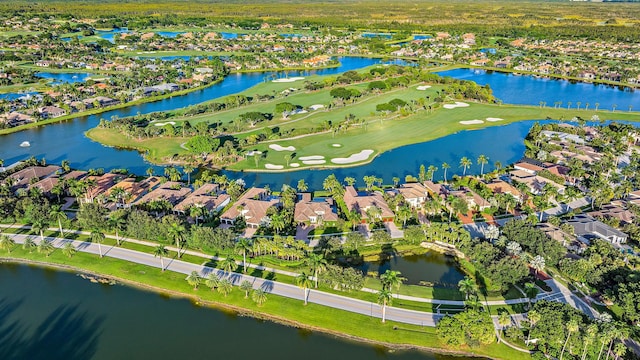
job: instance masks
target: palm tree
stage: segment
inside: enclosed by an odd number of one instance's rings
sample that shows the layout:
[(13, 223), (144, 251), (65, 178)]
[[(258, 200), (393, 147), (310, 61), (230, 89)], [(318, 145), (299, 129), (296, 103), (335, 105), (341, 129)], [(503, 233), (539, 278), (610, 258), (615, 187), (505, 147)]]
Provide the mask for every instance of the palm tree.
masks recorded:
[(50, 214), (51, 218), (57, 220), (59, 227), (60, 234), (61, 238), (64, 238), (64, 234), (62, 225), (62, 221), (67, 219), (67, 216), (65, 212), (61, 210), (61, 206), (52, 206), (50, 212)]
[(583, 341), (584, 345), (581, 360), (585, 360), (586, 356), (587, 347), (593, 343), (594, 342), (599, 330), (596, 324), (590, 324), (587, 328), (583, 337)]
[(220, 264), (222, 268), (227, 274), (227, 276), (230, 276), (231, 272), (235, 271), (237, 269), (238, 265), (235, 260), (232, 256), (229, 256), (221, 261)]
[(451, 166), (447, 163), (445, 161), (442, 165), (442, 167), (444, 171), (444, 179), (445, 185), (447, 182), (447, 169), (451, 168), (449, 167)]
[(206, 279), (205, 284), (205, 285), (211, 289), (211, 291), (212, 291), (219, 286), (221, 281), (218, 275), (217, 274), (212, 272), (213, 273), (210, 273)]
[(305, 192), (308, 190), (308, 186), (304, 179), (300, 179), (297, 184), (297, 188), (298, 192)]
[(170, 238), (174, 241), (175, 241), (179, 259), (181, 256), (180, 251), (180, 247), (184, 239), (184, 236), (186, 232), (186, 230), (184, 226), (176, 222), (172, 222), (169, 227), (168, 230), (168, 234)]
[(0, 235), (0, 249), (6, 250), (10, 255), (11, 251), (15, 244), (15, 240), (6, 235)]
[(382, 305), (382, 322), (384, 323), (386, 319), (386, 308), (387, 304), (391, 305), (393, 298), (391, 291), (387, 289), (383, 288), (378, 293), (377, 299), (378, 303), (378, 304)]
[(390, 291), (395, 286), (398, 291), (404, 279), (400, 276), (402, 272), (390, 270), (386, 270), (385, 273), (380, 276), (380, 279), (382, 283), (383, 288)]
[(44, 232), (48, 227), (48, 223), (43, 219), (37, 219), (33, 221), (31, 226), (33, 231), (34, 231), (40, 234), (40, 236), (41, 242), (45, 240), (44, 237)]
[(459, 291), (465, 294), (465, 300), (468, 300), (470, 295), (476, 293), (478, 289), (476, 284), (474, 280), (467, 276), (465, 276), (465, 278), (459, 281), (458, 284)]
[(37, 249), (39, 253), (43, 253), (48, 257), (55, 249), (51, 241), (47, 240), (42, 240), (39, 244)]
[(192, 290), (198, 290), (198, 286), (200, 285), (201, 279), (201, 278), (198, 272), (197, 271), (193, 271), (187, 276), (186, 281), (187, 281), (189, 285), (193, 286), (195, 288)]
[(104, 233), (99, 230), (101, 229), (94, 228), (91, 233), (91, 238), (92, 242), (94, 242), (98, 244), (99, 251), (99, 255), (102, 259), (103, 255), (102, 253), (101, 246), (102, 243), (105, 239), (105, 235)]
[(260, 288), (253, 291), (251, 296), (253, 301), (260, 307), (266, 302), (267, 298), (266, 292), (262, 289), (261, 290)]
[(161, 271), (163, 271), (164, 273), (165, 268), (164, 266), (163, 257), (167, 255), (169, 253), (168, 252), (164, 245), (159, 245), (154, 248), (153, 253), (154, 257), (158, 257), (160, 258), (161, 266)]
[(24, 242), (22, 247), (23, 247), (24, 250), (28, 250), (30, 254), (32, 252), (37, 246), (34, 241), (31, 237), (27, 237)]
[(435, 173), (438, 169), (437, 167), (433, 165), (429, 165), (428, 170), (427, 168), (427, 173), (429, 176), (429, 180), (432, 181)]
[(478, 156), (477, 162), (481, 167), (481, 177), (483, 174), (484, 166), (489, 162), (489, 158), (483, 154), (482, 154)]
[(249, 295), (249, 293), (253, 288), (252, 284), (248, 280), (244, 280), (240, 285), (240, 287), (244, 292), (245, 290), (245, 299), (247, 299)]
[(74, 256), (77, 251), (77, 250), (71, 241), (67, 241), (63, 247), (62, 249), (62, 253), (66, 256), (70, 258)]
[(541, 255), (537, 255), (531, 260), (530, 265), (535, 271), (536, 275), (545, 268), (545, 259)]
[(115, 213), (112, 213), (113, 216), (110, 216), (108, 221), (109, 225), (115, 232), (117, 245), (120, 246), (120, 243), (119, 230), (122, 230), (126, 224), (126, 220), (122, 217), (121, 216), (113, 215)]
[(535, 326), (541, 319), (541, 314), (534, 310), (532, 310), (528, 312), (527, 317), (529, 321), (530, 325), (530, 326), (526, 343), (527, 345), (530, 343), (530, 339), (532, 331), (532, 330)]
[(539, 292), (539, 290), (537, 286), (533, 283), (529, 282), (530, 283), (525, 283), (524, 288), (525, 286), (525, 293), (528, 299), (529, 307), (531, 306), (531, 301), (536, 298)]
[(217, 291), (221, 293), (225, 298), (232, 290), (233, 286), (230, 280), (228, 279), (225, 279), (221, 280), (217, 288)]
[(271, 225), (274, 230), (275, 230), (277, 236), (278, 233), (279, 235), (279, 231), (283, 230), (286, 224), (284, 218), (281, 214), (278, 213), (271, 216)]
[(246, 255), (247, 251), (251, 251), (253, 248), (253, 243), (250, 239), (242, 238), (236, 243), (235, 247), (237, 251), (241, 253), (243, 257), (243, 273), (247, 273)]
[(301, 274), (296, 277), (296, 283), (299, 287), (303, 289), (304, 297), (304, 305), (307, 305), (308, 296), (310, 288), (313, 284), (306, 273), (302, 272)]
[(315, 288), (318, 289), (318, 281), (319, 273), (325, 270), (327, 265), (326, 259), (320, 254), (310, 253), (307, 259), (307, 263), (311, 268), (314, 274), (315, 284)]
[(500, 325), (503, 327), (505, 327), (511, 324), (512, 319), (508, 312), (504, 311), (499, 314), (498, 321), (499, 325)]
[(195, 170), (194, 166), (190, 165), (191, 164), (187, 164), (183, 166), (183, 170), (186, 175), (187, 173), (188, 181), (188, 185), (190, 185), (190, 177), (191, 173)]
[(462, 157), (460, 161), (460, 167), (463, 167), (463, 177), (464, 175), (465, 177), (467, 168), (471, 166), (472, 165), (472, 161), (466, 157)]
[(572, 319), (566, 325), (567, 332), (567, 337), (562, 348), (560, 356), (560, 360), (562, 360), (564, 351), (565, 351), (566, 346), (572, 333), (577, 332), (579, 329), (579, 325), (577, 321)]

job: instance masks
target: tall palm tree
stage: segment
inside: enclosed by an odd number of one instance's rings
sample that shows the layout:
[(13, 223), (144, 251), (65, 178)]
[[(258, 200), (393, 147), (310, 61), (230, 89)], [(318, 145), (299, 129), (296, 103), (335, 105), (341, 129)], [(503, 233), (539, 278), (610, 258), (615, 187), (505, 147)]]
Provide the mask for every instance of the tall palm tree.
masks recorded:
[(300, 179), (297, 184), (297, 188), (298, 192), (305, 192), (308, 190), (308, 186), (304, 179)]
[(39, 244), (37, 249), (39, 253), (43, 253), (48, 257), (55, 249), (51, 241), (47, 240), (42, 240)]
[(404, 280), (405, 279), (400, 276), (402, 272), (390, 270), (386, 270), (384, 274), (380, 275), (380, 278), (383, 288), (391, 291), (395, 286), (398, 291), (401, 285)]
[(187, 281), (189, 285), (193, 286), (195, 288), (192, 290), (198, 290), (198, 286), (199, 286), (201, 282), (201, 278), (198, 272), (197, 271), (193, 271), (187, 276), (186, 281)]
[(183, 170), (186, 175), (187, 173), (188, 181), (188, 185), (190, 185), (190, 178), (191, 172), (192, 174), (195, 169), (194, 166), (192, 166), (191, 164), (187, 164), (183, 166)]
[(527, 345), (530, 343), (530, 339), (532, 331), (535, 326), (541, 319), (541, 314), (534, 310), (528, 311), (527, 318), (530, 324), (530, 326), (528, 334), (526, 343)]
[(444, 179), (445, 185), (447, 182), (447, 171), (450, 167), (451, 166), (447, 163), (445, 161), (442, 165), (442, 167), (444, 171)]
[(303, 289), (304, 297), (304, 305), (307, 305), (308, 297), (310, 289), (313, 283), (312, 282), (309, 278), (309, 276), (304, 272), (303, 272), (296, 277), (296, 283), (299, 287)]
[(583, 337), (583, 345), (584, 343), (583, 351), (581, 356), (581, 360), (585, 360), (586, 359), (586, 355), (587, 347), (592, 344), (595, 340), (599, 330), (596, 324), (590, 324), (587, 328)]
[(403, 205), (399, 209), (398, 208), (397, 215), (403, 219), (403, 228), (406, 227), (406, 223), (408, 219), (413, 213), (412, 209), (407, 205)]
[(189, 208), (189, 214), (195, 221), (196, 225), (198, 225), (199, 218), (204, 216), (206, 212), (206, 208), (201, 204), (195, 204)]
[(219, 284), (217, 288), (217, 291), (221, 293), (225, 297), (232, 291), (233, 287), (232, 282), (228, 279), (222, 279)]
[(483, 175), (484, 171), (484, 166), (489, 162), (489, 158), (483, 154), (482, 154), (478, 156), (477, 162), (481, 167), (481, 176)]
[(50, 215), (52, 219), (54, 219), (58, 222), (60, 234), (61, 238), (64, 238), (64, 234), (62, 225), (62, 221), (66, 220), (67, 216), (65, 212), (61, 210), (61, 206), (52, 206), (50, 211)]
[(307, 263), (311, 268), (314, 274), (315, 284), (315, 288), (318, 289), (318, 281), (319, 273), (325, 270), (327, 265), (327, 260), (320, 254), (310, 253), (307, 259)]
[(163, 259), (168, 253), (168, 252), (164, 245), (159, 245), (154, 248), (153, 253), (154, 257), (158, 257), (160, 258), (161, 266), (161, 271), (165, 272), (165, 269)]
[(70, 258), (74, 256), (77, 251), (77, 250), (71, 241), (67, 241), (62, 248), (62, 253), (66, 256)]
[(228, 256), (228, 257), (222, 260), (221, 259), (220, 265), (222, 268), (227, 274), (227, 276), (230, 276), (232, 272), (236, 270), (238, 266), (238, 265), (235, 260), (232, 256)]
[(178, 254), (178, 257), (181, 257), (180, 250), (181, 245), (184, 240), (184, 235), (185, 237), (186, 230), (184, 226), (176, 222), (172, 222), (169, 227), (168, 230), (168, 234), (170, 238), (174, 241), (175, 241)]
[(126, 224), (126, 220), (122, 217), (121, 216), (113, 215), (116, 213), (111, 213), (111, 216), (110, 216), (108, 221), (109, 225), (115, 232), (117, 245), (120, 246), (120, 242), (119, 231), (123, 229)]
[(545, 268), (545, 259), (541, 255), (537, 255), (531, 260), (530, 265), (535, 271), (536, 275)]
[(94, 242), (98, 244), (99, 251), (99, 255), (102, 259), (103, 256), (101, 246), (102, 243), (105, 239), (105, 235), (100, 229), (94, 228), (91, 232), (91, 238), (92, 242)]
[(243, 273), (246, 273), (247, 271), (246, 255), (249, 250), (250, 252), (253, 248), (253, 243), (250, 239), (242, 238), (236, 243), (235, 247), (236, 251), (237, 251), (242, 254), (243, 258)]
[(476, 293), (478, 289), (476, 284), (474, 280), (467, 276), (465, 276), (465, 278), (459, 281), (458, 284), (459, 291), (465, 294), (465, 300), (468, 300), (470, 295), (471, 295)]
[(12, 238), (6, 235), (0, 235), (0, 249), (6, 250), (10, 255), (12, 249), (15, 245), (15, 240)]
[(266, 292), (263, 289), (259, 288), (253, 291), (251, 296), (253, 301), (260, 307), (266, 302), (267, 298)]
[(28, 250), (30, 254), (32, 252), (37, 246), (33, 239), (31, 237), (27, 237), (23, 243), (22, 247), (23, 247), (24, 250)]
[(41, 242), (45, 240), (44, 237), (44, 230), (46, 230), (47, 229), (49, 224), (43, 219), (37, 219), (33, 221), (31, 226), (33, 231), (34, 231), (40, 234), (40, 236)]
[(525, 283), (524, 288), (525, 286), (525, 293), (528, 299), (529, 307), (531, 306), (531, 301), (536, 298), (539, 292), (539, 290), (535, 283), (527, 282), (529, 283)]
[(245, 280), (240, 284), (240, 288), (245, 292), (245, 299), (247, 299), (249, 295), (249, 293), (253, 288), (253, 287), (250, 281), (246, 280)]
[(577, 332), (579, 329), (579, 325), (577, 321), (572, 319), (566, 325), (567, 333), (567, 337), (562, 348), (560, 356), (560, 360), (564, 359), (563, 358), (563, 355), (566, 348), (566, 346), (572, 333)]
[(429, 165), (428, 170), (427, 168), (427, 173), (430, 181), (433, 181), (433, 178), (435, 173), (438, 169), (437, 167), (433, 165)]
[(393, 299), (393, 297), (391, 291), (387, 289), (383, 288), (378, 293), (377, 298), (378, 304), (382, 305), (382, 322), (384, 323), (386, 319), (386, 306), (391, 304)]
[(277, 213), (271, 216), (271, 225), (274, 230), (275, 230), (277, 236), (278, 233), (279, 235), (279, 231), (283, 230), (286, 224), (284, 218), (281, 214)]
[(464, 175), (465, 177), (467, 168), (471, 166), (472, 165), (472, 161), (468, 158), (466, 157), (462, 157), (460, 161), (460, 167), (463, 167), (463, 177)]
[(215, 273), (211, 272), (207, 277), (205, 283), (205, 285), (211, 289), (212, 291), (219, 286), (221, 280), (220, 280), (219, 276)]

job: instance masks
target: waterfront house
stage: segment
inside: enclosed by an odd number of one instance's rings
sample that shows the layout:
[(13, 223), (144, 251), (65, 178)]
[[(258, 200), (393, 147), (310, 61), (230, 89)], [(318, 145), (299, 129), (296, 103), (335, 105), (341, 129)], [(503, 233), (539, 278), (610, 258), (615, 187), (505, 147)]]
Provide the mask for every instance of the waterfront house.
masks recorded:
[(381, 193), (377, 192), (359, 192), (352, 186), (347, 186), (345, 189), (344, 200), (347, 207), (350, 212), (355, 210), (360, 214), (361, 222), (364, 224), (372, 221), (369, 217), (370, 209), (376, 207), (381, 211), (376, 215), (378, 219), (384, 222), (392, 222), (396, 214), (393, 213), (384, 199)]
[(462, 186), (459, 190), (451, 191), (450, 194), (461, 199), (465, 201), (469, 209), (472, 210), (482, 211), (491, 207), (491, 205), (488, 201), (478, 194), (472, 190)]
[(183, 187), (181, 183), (169, 181), (150, 191), (144, 195), (133, 204), (138, 205), (159, 201), (167, 201), (173, 207), (186, 198), (189, 193), (191, 193), (191, 189)]
[(428, 197), (429, 193), (428, 189), (423, 185), (419, 183), (407, 183), (400, 186), (397, 190), (404, 199), (410, 206), (414, 208), (418, 208), (422, 206)]
[(26, 168), (12, 174), (7, 178), (10, 178), (13, 183), (11, 187), (12, 190), (15, 191), (22, 188), (28, 188), (30, 184), (34, 184), (43, 179), (54, 175), (54, 174), (60, 170), (60, 166), (51, 165), (46, 166), (30, 166)]
[(129, 207), (144, 195), (151, 191), (160, 184), (160, 178), (153, 176), (152, 177), (148, 177), (139, 182), (134, 179), (136, 178), (127, 178), (115, 184), (104, 193), (108, 196), (111, 196), (115, 189), (122, 189), (125, 193), (124, 198), (115, 201), (115, 207)]
[(210, 214), (220, 211), (227, 205), (229, 204), (231, 198), (228, 194), (220, 193), (218, 184), (207, 183), (200, 187), (190, 194), (173, 208), (173, 212), (177, 214), (189, 215), (189, 209), (194, 206), (203, 207), (209, 215)]
[(95, 184), (87, 189), (84, 200), (86, 202), (93, 202), (96, 197), (101, 196), (105, 196), (108, 189), (112, 187), (124, 177), (123, 175), (110, 173), (108, 173), (98, 176), (89, 176), (85, 179)]
[(299, 194), (298, 201), (295, 205), (294, 216), (294, 222), (301, 224), (315, 224), (322, 225), (326, 223), (335, 223), (338, 219), (338, 217), (333, 199), (329, 198), (322, 198), (312, 199), (311, 193), (304, 193)]
[(62, 116), (66, 114), (66, 110), (63, 109), (56, 106), (44, 106), (46, 107), (39, 108), (38, 111), (41, 117), (45, 119), (50, 118), (54, 118)]
[(426, 181), (425, 180), (424, 185), (428, 192), (431, 197), (438, 200), (442, 201), (446, 200), (447, 196), (449, 195), (449, 191), (447, 187), (443, 184), (439, 183), (435, 183), (431, 181)]
[(229, 208), (222, 214), (220, 219), (223, 224), (233, 225), (238, 217), (242, 216), (244, 219), (247, 226), (251, 228), (258, 228), (266, 221), (267, 211), (270, 207), (278, 206), (279, 202), (279, 198), (270, 196), (266, 188), (252, 188), (247, 191)]
[(497, 194), (508, 194), (515, 198), (518, 202), (522, 200), (522, 193), (516, 188), (512, 185), (504, 181), (497, 179), (495, 179), (485, 185), (494, 193)]

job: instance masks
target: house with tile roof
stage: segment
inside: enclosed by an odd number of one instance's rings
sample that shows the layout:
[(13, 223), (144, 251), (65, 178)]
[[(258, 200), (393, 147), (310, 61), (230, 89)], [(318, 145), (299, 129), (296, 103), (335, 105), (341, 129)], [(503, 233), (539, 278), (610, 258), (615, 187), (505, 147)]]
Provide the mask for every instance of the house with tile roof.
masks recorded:
[(345, 188), (344, 199), (345, 203), (349, 211), (355, 211), (359, 212), (362, 224), (372, 222), (368, 215), (370, 208), (377, 207), (380, 211), (378, 219), (384, 222), (393, 222), (395, 215), (384, 199), (382, 194), (378, 192), (359, 192), (352, 186), (348, 186)]
[(333, 199), (331, 198), (319, 198), (313, 199), (311, 193), (303, 193), (299, 195), (298, 200), (295, 205), (294, 214), (294, 222), (301, 224), (313, 224), (322, 225), (326, 223), (333, 223), (338, 220), (338, 216)]

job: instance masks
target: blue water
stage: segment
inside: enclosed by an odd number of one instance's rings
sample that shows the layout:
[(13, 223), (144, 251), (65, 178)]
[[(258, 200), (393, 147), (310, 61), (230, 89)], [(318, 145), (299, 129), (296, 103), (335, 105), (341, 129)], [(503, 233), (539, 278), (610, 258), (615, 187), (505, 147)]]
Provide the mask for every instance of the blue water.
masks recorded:
[(64, 83), (74, 83), (83, 82), (87, 80), (92, 74), (84, 72), (70, 73), (61, 73), (43, 72), (39, 72), (34, 75), (40, 78), (52, 80), (52, 84), (56, 85)]
[(186, 32), (170, 31), (159, 31), (155, 33), (163, 37), (170, 38), (176, 38), (178, 35), (183, 34)]
[(413, 39), (416, 40), (423, 40), (430, 39), (433, 37), (430, 35), (413, 35)]
[(507, 73), (493, 72), (477, 69), (456, 69), (438, 73), (442, 76), (449, 76), (459, 79), (472, 80), (482, 85), (489, 84), (493, 90), (495, 96), (505, 103), (534, 105), (538, 105), (541, 101), (546, 102), (546, 107), (553, 107), (555, 102), (562, 101), (562, 107), (566, 108), (571, 101), (571, 108), (576, 108), (577, 102), (581, 102), (581, 108), (585, 107), (587, 102), (592, 110), (598, 102), (600, 109), (611, 109), (615, 103), (618, 110), (628, 111), (630, 105), (636, 110), (640, 110), (640, 92), (627, 88), (620, 89), (614, 86), (583, 83), (573, 83), (569, 81), (517, 75)]
[(300, 34), (283, 33), (278, 35), (282, 37), (288, 38), (299, 37), (297, 38), (304, 36)]
[(37, 92), (26, 92), (24, 93), (4, 93), (0, 94), (0, 99), (11, 101), (12, 101), (21, 97), (29, 95), (35, 95), (39, 93)]
[(221, 35), (222, 39), (227, 39), (225, 40), (232, 39), (237, 39), (239, 35), (236, 33), (220, 32), (219, 34)]
[(481, 54), (482, 53), (485, 53), (496, 54), (496, 52), (497, 52), (495, 48), (482, 48), (484, 49), (480, 49)]
[(390, 39), (392, 38), (392, 34), (388, 33), (363, 33), (361, 36), (364, 38), (383, 38)]
[(115, 36), (120, 34), (123, 33), (130, 33), (127, 28), (122, 28), (118, 29), (114, 29), (109, 31), (97, 31), (96, 34), (97, 35), (103, 39), (104, 39), (112, 43), (116, 42), (115, 41)]

